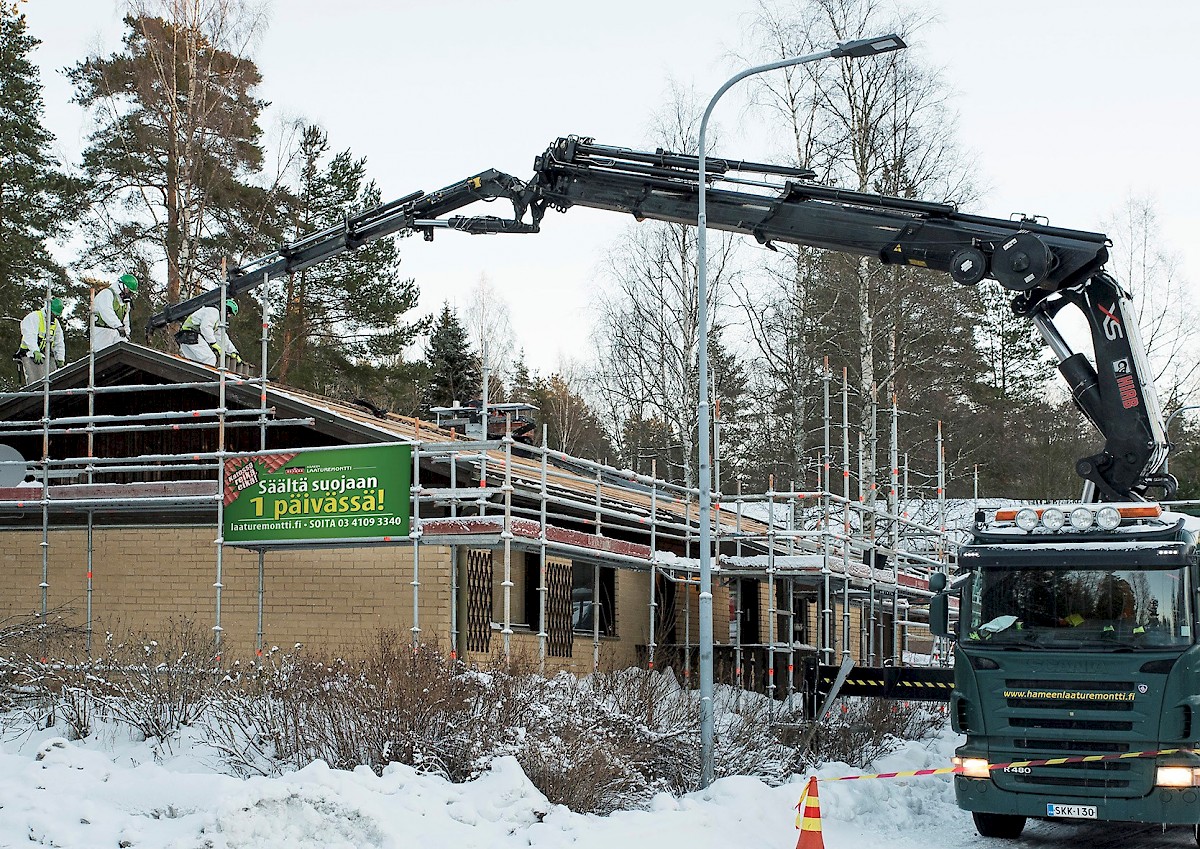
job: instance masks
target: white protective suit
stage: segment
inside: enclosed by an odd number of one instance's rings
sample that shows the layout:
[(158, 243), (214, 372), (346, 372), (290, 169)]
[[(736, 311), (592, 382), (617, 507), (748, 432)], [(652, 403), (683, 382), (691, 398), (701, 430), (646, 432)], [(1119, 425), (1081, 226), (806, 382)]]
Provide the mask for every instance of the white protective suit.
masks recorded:
[(46, 324), (44, 317), (44, 308), (29, 313), (22, 320), (20, 326), (22, 340), (20, 347), (18, 363), (21, 368), (25, 386), (48, 376), (52, 368), (61, 368), (65, 363), (65, 344), (60, 319), (53, 317), (50, 325), (51, 347), (50, 353), (41, 364), (35, 363), (34, 351), (45, 351)]
[(115, 283), (100, 290), (95, 296), (93, 303), (93, 310), (91, 326), (91, 350), (97, 352), (121, 341), (128, 341), (130, 334), (130, 304), (120, 296), (125, 288), (119, 283)]
[(221, 316), (216, 306), (204, 306), (188, 317), (181, 326), (181, 331), (197, 331), (199, 338), (195, 344), (180, 343), (180, 354), (190, 360), (212, 366), (219, 364), (217, 350), (225, 350), (227, 363), (240, 360), (240, 356), (235, 346), (224, 331), (218, 328)]

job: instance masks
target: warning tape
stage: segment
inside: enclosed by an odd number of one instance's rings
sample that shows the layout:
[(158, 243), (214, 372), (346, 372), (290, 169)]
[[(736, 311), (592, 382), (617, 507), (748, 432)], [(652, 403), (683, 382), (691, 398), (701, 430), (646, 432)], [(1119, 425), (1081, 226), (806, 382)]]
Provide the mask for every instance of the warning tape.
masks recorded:
[[(988, 771), (1041, 766), (1055, 766), (1065, 764), (1124, 760), (1174, 754), (1196, 754), (1195, 750), (1182, 748), (1153, 750), (1102, 755), (1074, 756), (1017, 761), (1004, 763), (988, 764)], [(824, 778), (817, 779), (824, 782), (912, 777), (953, 773), (962, 774), (962, 766), (952, 766), (943, 768)]]
[(819, 781), (843, 781), (890, 778), (910, 777), (961, 772), (961, 767), (953, 766), (951, 767), (911, 771), (895, 772), (864, 775), (846, 776), (830, 778), (820, 778)]

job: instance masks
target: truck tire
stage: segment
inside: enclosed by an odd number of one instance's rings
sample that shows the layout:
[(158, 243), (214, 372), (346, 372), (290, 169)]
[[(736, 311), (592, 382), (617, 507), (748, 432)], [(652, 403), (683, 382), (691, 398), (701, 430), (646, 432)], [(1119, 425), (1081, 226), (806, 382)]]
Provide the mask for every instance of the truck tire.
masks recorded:
[(1023, 831), (1026, 821), (1026, 816), (973, 812), (972, 816), (977, 830), (981, 836), (1008, 839), (1017, 839)]

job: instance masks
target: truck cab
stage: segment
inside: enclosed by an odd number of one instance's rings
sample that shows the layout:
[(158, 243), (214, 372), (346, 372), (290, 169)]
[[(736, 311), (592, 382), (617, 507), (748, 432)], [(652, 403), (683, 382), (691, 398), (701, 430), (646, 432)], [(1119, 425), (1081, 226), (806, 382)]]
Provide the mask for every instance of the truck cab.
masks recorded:
[[(957, 576), (932, 576), (931, 629), (954, 641), (955, 684), (950, 705), (953, 729), (966, 737), (956, 754), (955, 794), (961, 808), (971, 811), (980, 835), (1017, 838), (1029, 817), (1190, 824), (1200, 823), (1200, 757), (1191, 751), (1200, 735), (1200, 649), (1196, 646), (1198, 581), (1195, 519), (1163, 512), (1157, 504), (1141, 503), (1050, 505), (998, 511), (990, 520), (977, 515), (973, 539), (959, 550)], [(958, 621), (949, 621), (952, 599), (957, 601)]]

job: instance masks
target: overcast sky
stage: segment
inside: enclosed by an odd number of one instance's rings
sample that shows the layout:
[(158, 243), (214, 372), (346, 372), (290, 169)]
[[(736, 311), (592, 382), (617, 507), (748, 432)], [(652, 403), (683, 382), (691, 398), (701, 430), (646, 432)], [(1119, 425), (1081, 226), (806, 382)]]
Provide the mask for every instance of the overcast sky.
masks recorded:
[[(490, 167), (528, 178), (534, 157), (561, 134), (589, 135), (606, 144), (653, 147), (648, 120), (667, 100), (670, 83), (694, 87), (703, 101), (741, 67), (729, 57), (739, 46), (757, 0), (612, 0), (592, 4), (483, 0), (341, 0), (274, 0), (268, 28), (254, 54), (264, 78), (261, 95), (273, 103), (262, 125), (269, 133), (280, 119), (300, 117), (323, 125), (334, 148), (365, 156), (386, 200), (418, 190), (432, 191)], [(1199, 106), (1194, 41), (1200, 30), (1200, 4), (1190, 0), (1006, 0), (1002, 4), (945, 0), (903, 4), (936, 13), (938, 21), (918, 34), (911, 49), (946, 73), (960, 117), (959, 140), (973, 157), (986, 193), (970, 212), (1001, 217), (1017, 212), (1048, 216), (1053, 225), (1096, 231), (1131, 192), (1156, 198), (1167, 247), (1182, 256), (1189, 280), (1200, 280), (1200, 247), (1192, 245), (1200, 220), (1200, 182), (1195, 163)], [(423, 311), (449, 301), (462, 309), (482, 274), (511, 305), (514, 330), (531, 366), (544, 372), (589, 355), (590, 306), (603, 254), (630, 221), (612, 213), (574, 209), (565, 216), (550, 212), (538, 236), (488, 237), (441, 233), (433, 244), (410, 238), (401, 243), (404, 271), (419, 280)], [(88, 127), (60, 70), (90, 51), (112, 52), (120, 45), (122, 4), (111, 0), (27, 0), (30, 31), (44, 42), (36, 57), (43, 69), (47, 119), (64, 160), (76, 161)], [(759, 127), (744, 120), (737, 89), (724, 98), (716, 113), (722, 155), (749, 159), (769, 157), (772, 148)]]

